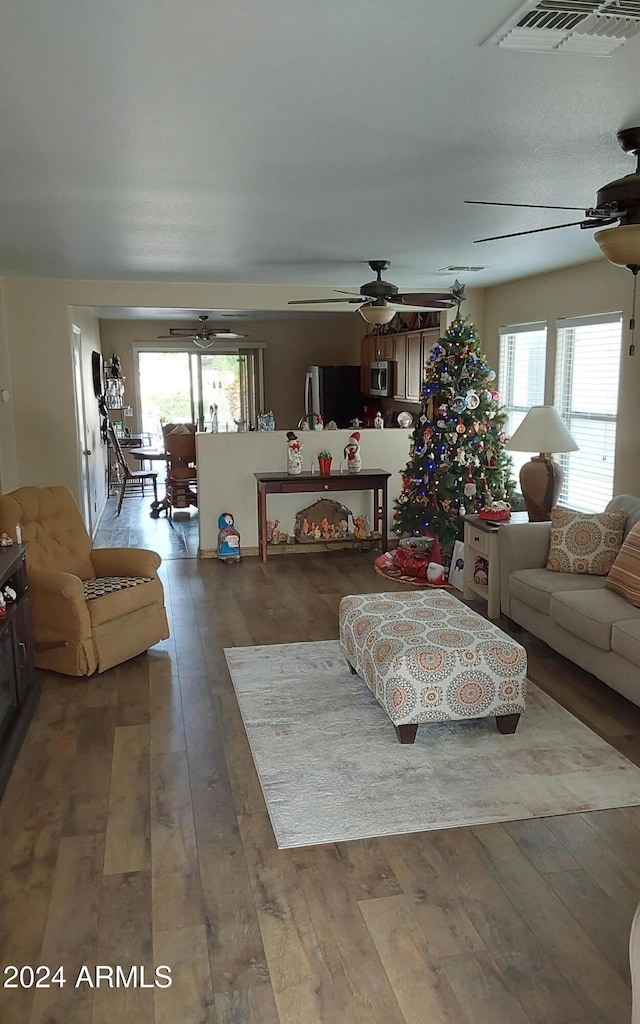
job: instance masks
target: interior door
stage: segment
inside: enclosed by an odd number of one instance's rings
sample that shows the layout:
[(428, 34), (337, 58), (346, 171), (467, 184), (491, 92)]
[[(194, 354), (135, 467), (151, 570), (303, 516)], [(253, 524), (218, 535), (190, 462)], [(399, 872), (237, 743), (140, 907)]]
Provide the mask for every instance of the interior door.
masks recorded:
[(72, 347), (76, 424), (78, 448), (78, 462), (79, 470), (81, 507), (85, 524), (92, 537), (94, 524), (90, 489), (91, 485), (91, 478), (89, 460), (92, 454), (89, 444), (85, 404), (85, 399), (82, 357), (82, 338), (80, 329), (73, 324), (72, 331)]

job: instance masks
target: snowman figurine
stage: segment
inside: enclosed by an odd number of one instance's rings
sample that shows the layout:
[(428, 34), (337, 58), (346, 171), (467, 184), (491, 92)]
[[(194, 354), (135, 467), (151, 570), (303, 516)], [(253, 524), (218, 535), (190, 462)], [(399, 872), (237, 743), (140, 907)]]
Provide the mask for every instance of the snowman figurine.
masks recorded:
[(287, 473), (290, 475), (300, 475), (302, 472), (302, 454), (303, 446), (299, 441), (296, 434), (292, 431), (288, 431), (286, 435), (287, 441)]
[(359, 473), (361, 469), (360, 438), (360, 432), (354, 431), (349, 438), (344, 450), (344, 459), (346, 460), (348, 473)]

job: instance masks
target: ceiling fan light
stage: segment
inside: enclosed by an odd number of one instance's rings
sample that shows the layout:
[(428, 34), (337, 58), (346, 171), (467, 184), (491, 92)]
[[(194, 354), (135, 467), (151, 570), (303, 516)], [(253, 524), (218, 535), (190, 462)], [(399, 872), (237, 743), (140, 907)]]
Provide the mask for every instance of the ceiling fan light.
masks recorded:
[(626, 267), (640, 265), (640, 224), (629, 224), (600, 230), (595, 233), (594, 237), (603, 254), (608, 261), (615, 265)]
[(393, 319), (396, 314), (396, 310), (392, 307), (386, 305), (382, 306), (368, 305), (362, 305), (358, 311), (365, 322), (371, 325), (380, 325), (389, 323)]

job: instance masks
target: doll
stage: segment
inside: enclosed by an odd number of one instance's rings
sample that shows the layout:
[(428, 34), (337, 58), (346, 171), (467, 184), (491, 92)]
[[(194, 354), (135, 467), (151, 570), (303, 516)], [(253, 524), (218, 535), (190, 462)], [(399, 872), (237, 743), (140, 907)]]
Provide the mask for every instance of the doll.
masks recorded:
[(240, 542), (240, 535), (234, 525), (234, 519), (232, 514), (227, 512), (220, 515), (218, 521), (218, 557), (224, 561), (239, 561), (241, 557)]

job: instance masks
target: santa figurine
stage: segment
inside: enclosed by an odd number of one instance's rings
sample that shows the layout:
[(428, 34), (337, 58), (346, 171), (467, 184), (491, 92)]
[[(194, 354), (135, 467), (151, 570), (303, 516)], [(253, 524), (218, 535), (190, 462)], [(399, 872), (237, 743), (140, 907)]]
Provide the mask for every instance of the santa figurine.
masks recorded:
[(352, 473), (356, 473), (360, 472), (361, 468), (360, 441), (360, 432), (354, 431), (350, 436), (344, 450), (344, 458), (347, 464), (347, 472)]
[(290, 475), (300, 475), (302, 472), (302, 454), (303, 446), (299, 441), (296, 434), (292, 431), (288, 431), (286, 435), (288, 448), (287, 449), (287, 473)]
[(218, 529), (219, 527), (217, 552), (219, 558), (224, 561), (239, 561), (241, 557), (240, 542), (240, 535), (234, 525), (234, 518), (232, 514), (227, 512), (220, 515), (218, 521)]

